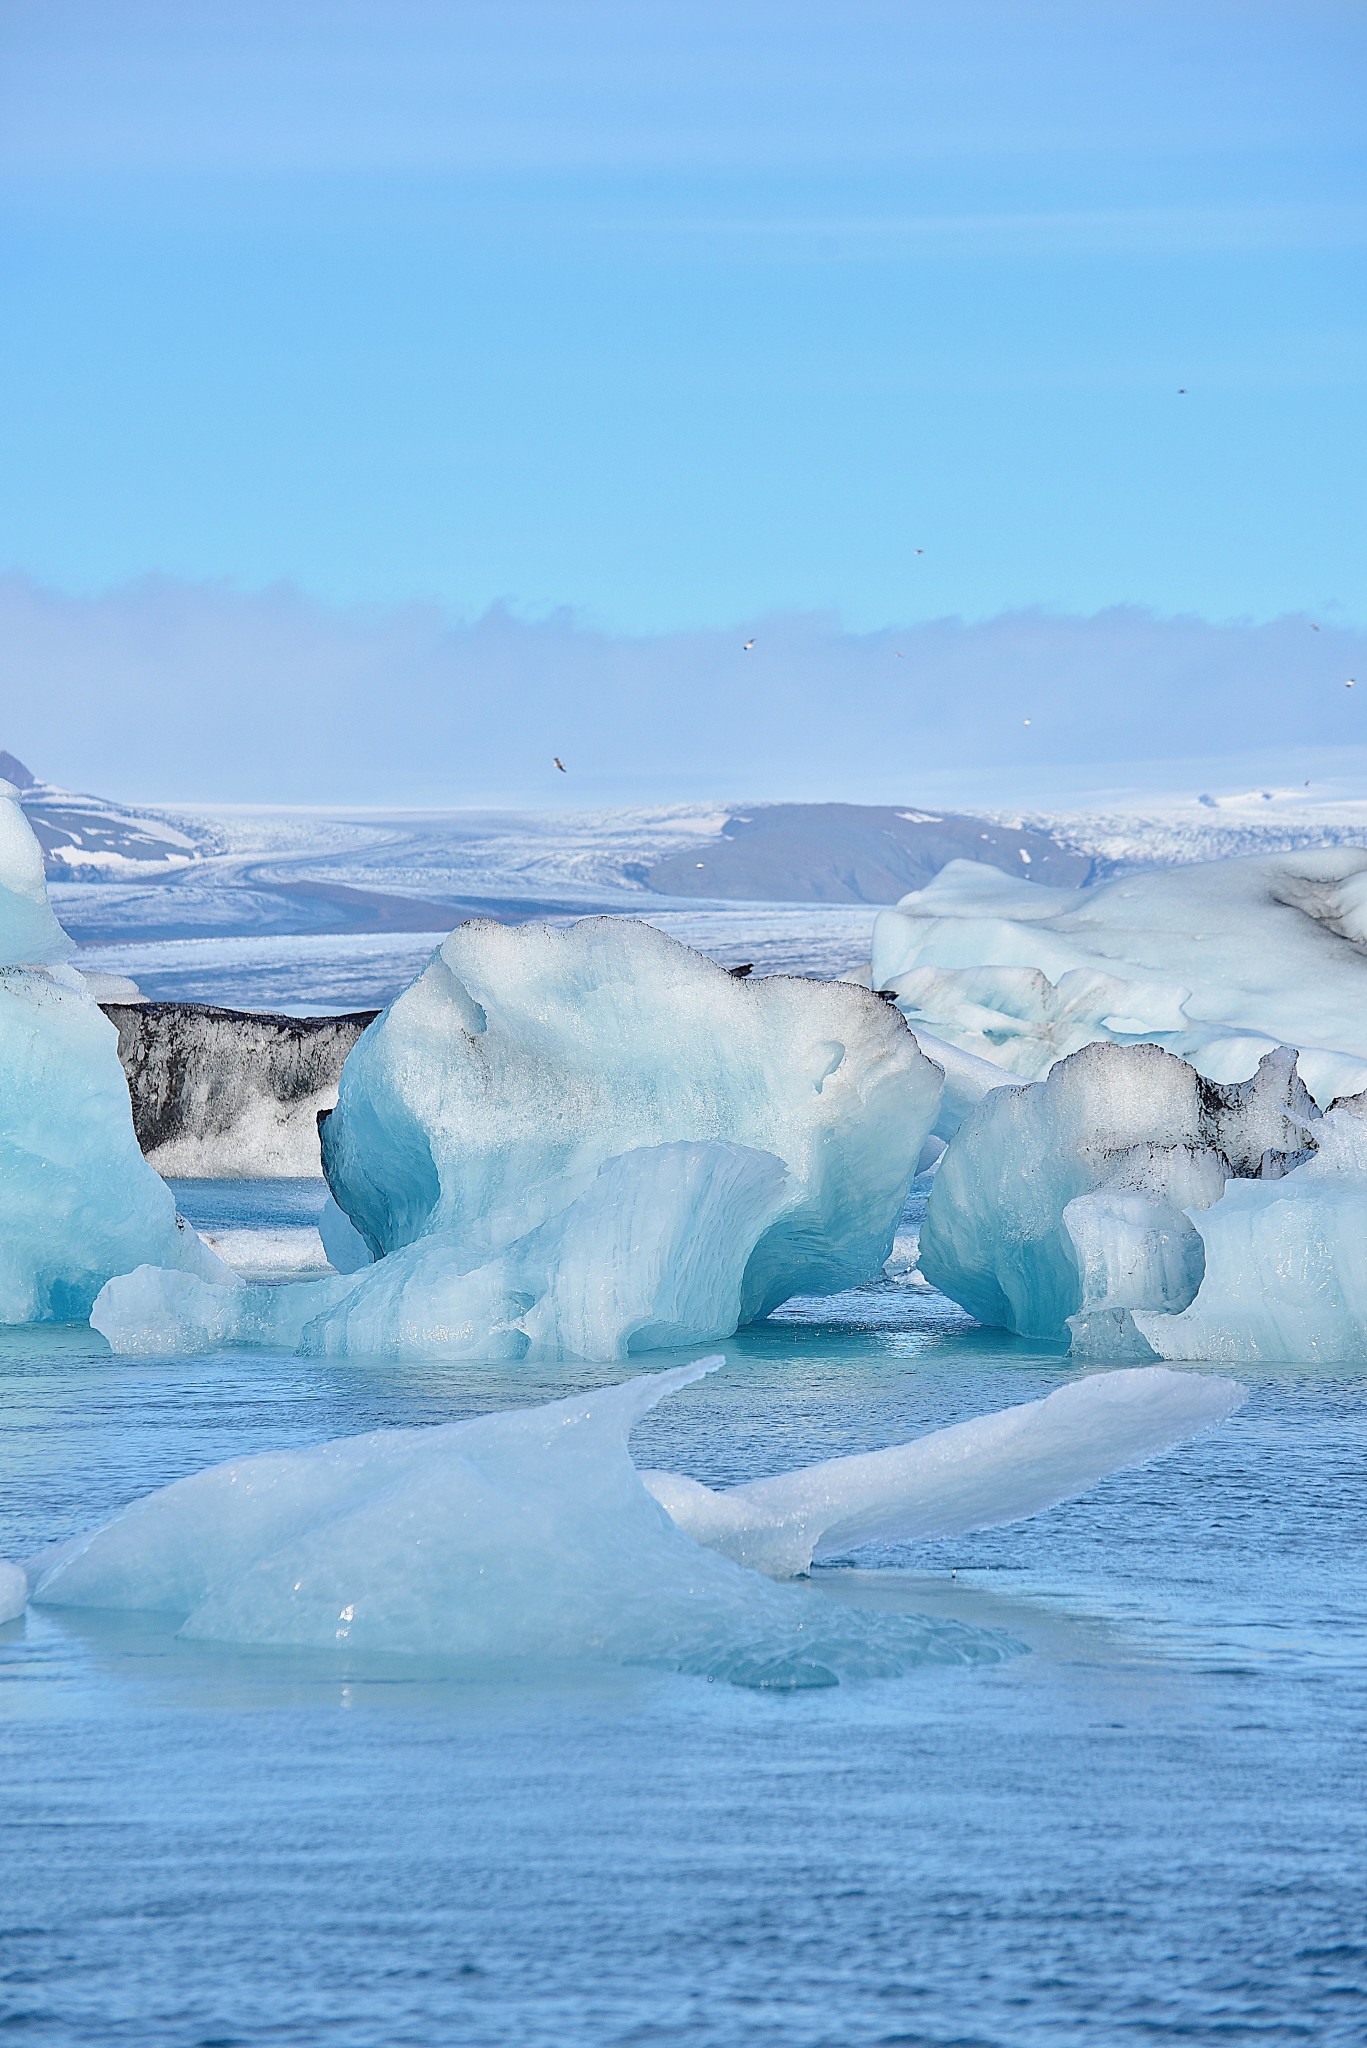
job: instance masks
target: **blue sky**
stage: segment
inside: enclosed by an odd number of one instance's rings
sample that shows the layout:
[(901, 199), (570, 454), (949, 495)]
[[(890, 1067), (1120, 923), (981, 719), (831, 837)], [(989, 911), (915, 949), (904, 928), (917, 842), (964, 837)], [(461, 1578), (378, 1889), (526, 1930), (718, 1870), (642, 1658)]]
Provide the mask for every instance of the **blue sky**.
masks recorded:
[[(470, 621), (498, 602), (533, 620), (564, 606), (596, 631), (636, 638), (820, 612), (855, 634), (950, 617), (979, 622), (1025, 607), (1083, 616), (1117, 604), (1220, 622), (1294, 616), (1364, 627), (1367, 13), (1315, 0), (888, 5), (877, 0), (486, 4), (0, 0), (0, 230), (9, 309), (0, 329), (0, 565), (77, 604), (146, 576), (258, 593), (284, 583), (326, 608), (436, 606)], [(10, 681), (13, 736), (30, 716), (20, 675)]]

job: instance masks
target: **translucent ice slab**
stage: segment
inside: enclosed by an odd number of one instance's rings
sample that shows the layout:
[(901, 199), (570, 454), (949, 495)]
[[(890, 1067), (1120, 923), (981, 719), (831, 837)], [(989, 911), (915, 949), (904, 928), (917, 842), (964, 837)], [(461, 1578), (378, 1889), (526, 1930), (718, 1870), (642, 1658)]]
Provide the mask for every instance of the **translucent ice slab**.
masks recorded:
[(1244, 1396), (1232, 1383), (1154, 1369), (1091, 1378), (1040, 1401), (869, 1456), (842, 1459), (719, 1495), (673, 1475), (637, 1473), (627, 1450), (630, 1428), (659, 1401), (722, 1362), (707, 1360), (543, 1406), (435, 1428), (382, 1431), (297, 1452), (264, 1453), (195, 1475), (138, 1501), (100, 1529), (30, 1561), (26, 1575), (38, 1604), (161, 1611), (180, 1618), (183, 1635), (228, 1643), (420, 1653), (477, 1663), (602, 1661), (652, 1665), (765, 1685), (808, 1685), (1004, 1655), (1002, 1640), (954, 1625), (870, 1613), (771, 1578), (805, 1570), (814, 1552), (881, 1538), (966, 1530), (1016, 1518), (1087, 1488), (1102, 1472), (1146, 1459), (1230, 1414)]

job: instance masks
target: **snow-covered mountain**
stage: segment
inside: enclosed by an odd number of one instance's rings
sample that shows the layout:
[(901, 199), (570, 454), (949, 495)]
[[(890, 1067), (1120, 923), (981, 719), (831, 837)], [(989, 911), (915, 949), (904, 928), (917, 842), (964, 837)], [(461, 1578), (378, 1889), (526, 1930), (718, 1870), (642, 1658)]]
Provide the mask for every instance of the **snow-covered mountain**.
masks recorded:
[(49, 880), (99, 882), (177, 871), (201, 858), (210, 846), (207, 834), (190, 822), (174, 822), (162, 813), (132, 808), (101, 797), (68, 791), (38, 779), (26, 765), (11, 754), (0, 749), (0, 776), (18, 788), (24, 810), (42, 849)]
[(478, 914), (514, 920), (617, 912), (649, 917), (735, 914), (748, 905), (881, 906), (926, 883), (951, 858), (973, 858), (1030, 881), (1069, 886), (1129, 868), (1331, 844), (1367, 845), (1367, 800), (1299, 787), (1148, 800), (1125, 795), (1083, 811), (957, 813), (909, 804), (903, 808), (846, 804), (681, 805), (572, 812), (398, 812), (128, 805), (43, 782), (12, 756), (0, 757), (43, 846), (55, 908), (78, 942), (108, 944), (202, 938), (431, 933)]

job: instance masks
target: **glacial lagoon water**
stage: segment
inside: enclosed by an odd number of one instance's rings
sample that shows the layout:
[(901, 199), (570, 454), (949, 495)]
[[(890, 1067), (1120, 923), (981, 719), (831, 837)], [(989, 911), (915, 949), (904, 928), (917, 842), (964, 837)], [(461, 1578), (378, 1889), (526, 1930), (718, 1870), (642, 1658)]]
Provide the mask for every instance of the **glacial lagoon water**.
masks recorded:
[[(396, 1659), (232, 1651), (181, 1641), (157, 1618), (37, 1611), (0, 1631), (0, 2021), (11, 2042), (218, 2048), (328, 2043), (328, 2048), (647, 2048), (891, 2048), (891, 2044), (1356, 2043), (1367, 2037), (1367, 1510), (1367, 1375), (1310, 1368), (1248, 1374), (1249, 1404), (1218, 1432), (1028, 1524), (947, 1544), (862, 1554), (816, 1573), (824, 1595), (966, 1624), (1020, 1646), (998, 1662), (927, 1666), (896, 1680), (780, 1694), (631, 1669), (466, 1677)], [(546, 1400), (622, 1369), (371, 1365), (239, 1354), (180, 1361), (113, 1360), (87, 1331), (0, 1336), (0, 1556), (25, 1556), (170, 1479), (236, 1453)], [(886, 1282), (825, 1303), (797, 1303), (726, 1345), (727, 1368), (664, 1403), (633, 1439), (638, 1460), (722, 1483), (880, 1444), (1046, 1392), (1074, 1370), (1056, 1354), (991, 1336), (926, 1288)], [(181, 1204), (207, 1228), (300, 1227), (322, 1196), (314, 1183), (185, 1185)]]

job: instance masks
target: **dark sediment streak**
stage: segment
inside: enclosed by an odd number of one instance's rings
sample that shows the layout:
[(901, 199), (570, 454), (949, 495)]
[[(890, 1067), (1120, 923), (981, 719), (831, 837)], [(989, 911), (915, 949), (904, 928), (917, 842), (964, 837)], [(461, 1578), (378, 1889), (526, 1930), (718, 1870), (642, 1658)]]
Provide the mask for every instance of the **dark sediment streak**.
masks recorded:
[(144, 1154), (163, 1175), (191, 1177), (282, 1176), (320, 1173), (317, 1116), (334, 1104), (343, 1061), (376, 1012), (300, 1018), (177, 1002), (151, 1002), (137, 1005), (107, 1004), (102, 1008), (118, 1029), (120, 1058), (128, 1078), (135, 1129)]

